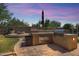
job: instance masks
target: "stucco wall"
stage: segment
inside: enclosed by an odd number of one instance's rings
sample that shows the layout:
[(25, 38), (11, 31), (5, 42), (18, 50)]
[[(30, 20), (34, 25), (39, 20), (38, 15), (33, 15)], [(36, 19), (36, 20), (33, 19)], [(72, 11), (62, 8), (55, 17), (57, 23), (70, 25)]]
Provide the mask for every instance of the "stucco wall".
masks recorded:
[[(68, 50), (72, 50), (76, 48), (77, 48), (77, 35), (61, 35), (63, 36), (58, 35), (54, 35), (53, 39), (54, 37), (53, 42), (61, 46), (62, 47), (63, 47)], [(75, 40), (73, 40), (74, 37)]]
[[(38, 34), (40, 33), (32, 33), (32, 45), (35, 45), (49, 43), (54, 43), (60, 46), (61, 47), (62, 47), (68, 50), (72, 50), (76, 48), (77, 48), (77, 35), (73, 34), (75, 35), (71, 34), (71, 35), (64, 34), (60, 34), (46, 33), (41, 34), (43, 33)], [(49, 39), (46, 41), (47, 40), (40, 41), (41, 38), (41, 40), (44, 39)], [(74, 37), (75, 40), (73, 40)]]
[(44, 33), (46, 34), (42, 33), (38, 34), (36, 33), (32, 33), (32, 40), (33, 44), (32, 42), (33, 45), (42, 44), (49, 43), (53, 43), (53, 33)]

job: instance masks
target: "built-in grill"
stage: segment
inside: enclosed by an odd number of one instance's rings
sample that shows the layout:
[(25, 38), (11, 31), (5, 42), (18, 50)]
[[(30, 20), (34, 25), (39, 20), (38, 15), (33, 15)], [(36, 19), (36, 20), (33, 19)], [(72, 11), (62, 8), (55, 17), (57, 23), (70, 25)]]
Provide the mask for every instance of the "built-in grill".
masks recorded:
[(59, 45), (59, 46), (64, 48), (68, 50), (72, 50), (76, 48), (77, 48), (77, 35), (75, 34), (69, 34), (62, 32), (58, 31), (52, 32), (54, 31), (49, 31), (45, 30), (47, 31), (44, 30), (43, 31), (39, 31), (31, 32), (31, 35), (27, 36), (25, 36), (24, 42), (21, 44), (24, 46), (36, 45), (43, 44), (51, 44), (49, 43), (54, 44), (54, 43), (58, 45)]

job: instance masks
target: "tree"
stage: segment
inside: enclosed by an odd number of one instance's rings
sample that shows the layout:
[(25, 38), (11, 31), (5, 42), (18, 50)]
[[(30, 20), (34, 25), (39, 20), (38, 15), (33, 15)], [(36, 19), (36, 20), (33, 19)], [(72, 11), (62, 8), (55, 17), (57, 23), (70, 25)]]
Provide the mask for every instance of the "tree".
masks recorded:
[(8, 26), (11, 27), (15, 26), (18, 27), (28, 27), (30, 25), (27, 23), (23, 23), (25, 22), (18, 20), (20, 19), (16, 19), (14, 16), (14, 18), (8, 21), (7, 24), (7, 28)]
[(79, 29), (79, 24), (76, 24), (75, 28), (76, 26), (76, 31), (78, 35)]
[(6, 27), (5, 33), (7, 33), (5, 34), (10, 33), (10, 32), (14, 27), (18, 27), (16, 28), (21, 27), (29, 27), (29, 24), (27, 23), (23, 23), (25, 22), (18, 20), (20, 19), (16, 19), (15, 17), (11, 19), (6, 23), (5, 29)]
[(68, 24), (64, 24), (63, 28), (67, 30), (71, 33), (73, 33), (74, 29), (73, 31), (74, 27), (72, 24), (66, 23)]
[(50, 23), (49, 19), (46, 19), (45, 22), (45, 27), (48, 27)]
[(11, 18), (12, 13), (11, 13), (7, 10), (7, 6), (5, 4), (1, 3), (0, 4), (0, 26), (3, 27), (4, 27), (6, 22)]
[[(61, 26), (61, 23), (57, 21), (51, 21), (48, 19), (46, 19), (44, 23), (44, 28), (56, 28)], [(34, 26), (37, 28), (40, 28), (41, 22), (40, 20), (38, 23), (33, 25)]]
[(47, 19), (45, 22), (45, 27), (48, 28), (57, 28), (61, 26), (61, 23), (57, 21), (51, 21)]
[(64, 24), (63, 28), (66, 29), (71, 29), (73, 25), (71, 24)]
[(37, 28), (40, 28), (41, 22), (40, 20), (38, 23), (37, 23), (33, 25)]
[(56, 27), (56, 28), (61, 26), (61, 23), (57, 21), (51, 21), (51, 25), (52, 27)]

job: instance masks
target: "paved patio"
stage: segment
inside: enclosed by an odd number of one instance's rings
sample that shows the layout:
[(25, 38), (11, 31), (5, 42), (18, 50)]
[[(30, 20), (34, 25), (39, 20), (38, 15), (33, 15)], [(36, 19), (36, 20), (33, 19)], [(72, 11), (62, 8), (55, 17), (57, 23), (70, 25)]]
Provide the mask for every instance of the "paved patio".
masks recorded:
[(47, 44), (34, 46), (22, 47), (20, 46), (22, 41), (21, 37), (20, 40), (20, 41), (16, 44), (14, 49), (17, 55), (20, 56), (79, 56), (79, 43), (77, 49), (74, 50), (69, 52), (69, 51), (64, 50), (64, 49), (54, 44)]

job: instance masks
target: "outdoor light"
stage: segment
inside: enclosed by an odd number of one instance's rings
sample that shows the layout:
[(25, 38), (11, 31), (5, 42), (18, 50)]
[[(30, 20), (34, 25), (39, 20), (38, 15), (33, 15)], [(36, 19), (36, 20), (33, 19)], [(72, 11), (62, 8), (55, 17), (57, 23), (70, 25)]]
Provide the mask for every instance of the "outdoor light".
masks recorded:
[(75, 38), (71, 39), (74, 40), (75, 40)]

